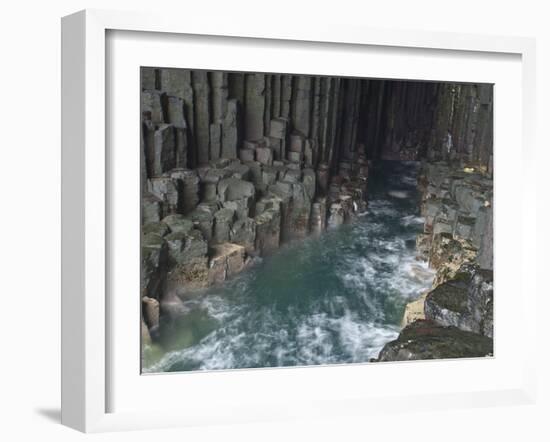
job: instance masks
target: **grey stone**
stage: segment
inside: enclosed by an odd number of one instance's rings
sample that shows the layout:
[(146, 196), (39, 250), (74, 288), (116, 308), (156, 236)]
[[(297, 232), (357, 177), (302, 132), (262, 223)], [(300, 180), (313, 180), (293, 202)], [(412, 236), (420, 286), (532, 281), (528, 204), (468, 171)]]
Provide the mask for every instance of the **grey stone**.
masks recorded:
[(209, 270), (209, 284), (218, 284), (239, 273), (244, 269), (245, 263), (245, 248), (237, 244), (227, 243), (223, 243), (211, 247), (210, 251)]
[(307, 76), (296, 76), (293, 89), (292, 106), (292, 119), (295, 128), (306, 136), (309, 136), (311, 113), (311, 77)]
[(167, 99), (167, 109), (166, 122), (172, 124), (174, 127), (187, 129), (187, 125), (185, 116), (184, 103), (183, 99), (178, 97), (168, 96)]
[(268, 147), (257, 147), (256, 150), (256, 161), (257, 161), (262, 164), (267, 165), (271, 165), (273, 161), (273, 151)]
[(279, 209), (272, 208), (263, 212), (255, 217), (256, 229), (256, 234), (255, 249), (259, 252), (261, 256), (265, 256), (271, 254), (279, 248), (280, 240), (281, 214)]
[(287, 154), (287, 158), (290, 162), (299, 163), (297, 164), (301, 163), (302, 159), (302, 153), (300, 152), (288, 151)]
[(294, 133), (290, 135), (290, 137), (289, 150), (292, 152), (296, 152), (303, 153), (304, 149), (305, 140), (303, 135), (298, 133)]
[(239, 161), (234, 161), (226, 168), (232, 172), (232, 177), (247, 181), (251, 180), (250, 168), (247, 164), (243, 164)]
[(474, 331), (492, 338), (493, 336), (493, 271), (480, 269), (475, 272), (470, 282), (468, 290), (468, 309), (471, 315), (473, 324)]
[(181, 201), (180, 197), (182, 194), (181, 182), (168, 176), (163, 176), (159, 177), (155, 177), (148, 180), (148, 191), (160, 200), (162, 201), (163, 213), (166, 215), (181, 212)]
[(330, 228), (334, 228), (340, 225), (344, 224), (345, 219), (345, 215), (343, 207), (340, 203), (332, 203), (330, 206), (328, 219), (327, 222), (327, 226)]
[(224, 118), (227, 111), (228, 89), (228, 80), (227, 73), (220, 71), (214, 71), (210, 73), (211, 87), (212, 113), (212, 121), (216, 122), (220, 121)]
[(143, 91), (141, 94), (141, 111), (142, 113), (146, 112), (149, 113), (151, 121), (156, 124), (161, 124), (165, 122), (165, 117), (162, 102), (165, 96), (165, 95), (158, 92), (152, 91)]
[(307, 194), (310, 200), (313, 200), (316, 192), (316, 175), (314, 170), (310, 168), (307, 168), (303, 170), (302, 182), (304, 185)]
[(142, 310), (143, 318), (149, 329), (151, 329), (159, 326), (160, 316), (160, 304), (158, 300), (147, 296), (142, 297)]
[(206, 239), (207, 241), (211, 241), (213, 234), (213, 213), (207, 207), (199, 205), (195, 210), (191, 212), (188, 216), (193, 222), (196, 229), (200, 230), (200, 231)]
[(162, 200), (156, 196), (146, 192), (141, 199), (141, 224), (156, 223), (162, 219), (163, 215), (163, 207)]
[(472, 322), (468, 310), (468, 286), (466, 281), (460, 280), (452, 280), (439, 285), (428, 294), (426, 298), (424, 307), (426, 319), (432, 320), (444, 326), (453, 326), (465, 331), (475, 331), (472, 326)]
[(461, 358), (493, 356), (493, 340), (487, 337), (461, 330), (455, 327), (446, 327), (427, 320), (417, 320), (403, 329), (397, 339), (385, 345), (378, 357), (378, 362), (392, 361), (438, 359)]
[(221, 243), (228, 242), (230, 238), (230, 232), (233, 222), (235, 218), (235, 211), (232, 209), (226, 207), (221, 209), (214, 214), (214, 230), (212, 239), (213, 243)]
[(150, 233), (141, 237), (141, 273), (140, 284), (141, 296), (147, 296), (153, 298), (159, 298), (163, 291), (166, 278), (165, 270), (168, 257), (166, 245), (162, 236), (155, 233)]
[(227, 100), (227, 110), (223, 121), (222, 140), (222, 149), (221, 156), (224, 158), (230, 158), (232, 159), (237, 158), (237, 147), (239, 144), (239, 134), (238, 129), (239, 113), (238, 102), (234, 99)]
[(209, 99), (210, 91), (209, 84), (206, 71), (194, 70), (192, 73), (192, 81), (194, 96), (194, 135), (197, 151), (197, 160), (198, 164), (206, 164), (209, 160), (210, 111)]
[(243, 246), (249, 255), (253, 254), (255, 249), (256, 225), (254, 219), (246, 217), (238, 218), (233, 224), (230, 230), (230, 242)]
[(245, 130), (244, 135), (247, 140), (260, 140), (264, 135), (264, 119), (265, 98), (264, 94), (265, 88), (265, 74), (246, 74), (245, 83), (246, 90), (244, 112), (244, 124)]
[(183, 169), (175, 169), (170, 172), (171, 177), (181, 184), (182, 189), (180, 195), (180, 213), (187, 214), (195, 209), (199, 202), (199, 185), (200, 181), (197, 173), (195, 170)]
[(157, 75), (157, 71), (155, 68), (145, 67), (141, 67), (140, 73), (141, 75), (141, 86), (142, 90), (153, 90), (157, 89), (156, 79)]
[(210, 124), (210, 159), (215, 160), (219, 159), (221, 155), (222, 131), (222, 125), (218, 123)]
[(170, 233), (170, 228), (165, 223), (161, 222), (152, 222), (141, 226), (141, 233), (144, 235), (149, 235), (147, 234), (153, 233), (162, 237), (163, 237), (169, 233)]
[(453, 234), (454, 238), (458, 238), (469, 239), (472, 237), (473, 230), (475, 223), (475, 218), (469, 217), (470, 216), (458, 215), (456, 223), (454, 227)]
[(180, 214), (173, 214), (169, 215), (162, 219), (162, 224), (168, 228), (170, 232), (182, 232), (185, 234), (189, 233), (193, 227), (192, 221)]
[(235, 178), (227, 178), (220, 181), (218, 185), (218, 193), (221, 202), (238, 200), (244, 198), (248, 198), (253, 199), (255, 196), (255, 192), (254, 185), (250, 182), (242, 180)]
[(269, 136), (279, 139), (285, 139), (287, 135), (288, 120), (284, 118), (276, 118), (271, 120)]
[(311, 234), (318, 235), (322, 233), (326, 228), (327, 211), (326, 206), (326, 200), (323, 198), (312, 204), (311, 219), (310, 230)]
[(176, 167), (177, 159), (175, 134), (173, 125), (164, 124), (160, 124), (154, 134), (154, 148), (153, 171), (153, 176), (159, 176), (168, 171)]
[(255, 159), (255, 149), (245, 148), (239, 150), (239, 157), (241, 161), (245, 162), (254, 161)]

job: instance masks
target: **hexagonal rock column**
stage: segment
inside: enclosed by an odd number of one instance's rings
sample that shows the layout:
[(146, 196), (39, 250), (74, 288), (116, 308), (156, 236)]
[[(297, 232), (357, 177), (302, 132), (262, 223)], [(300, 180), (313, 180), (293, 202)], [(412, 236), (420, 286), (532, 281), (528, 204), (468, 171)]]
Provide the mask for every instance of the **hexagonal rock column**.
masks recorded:
[(265, 98), (264, 94), (265, 86), (265, 74), (247, 74), (245, 81), (246, 95), (245, 93), (244, 120), (244, 135), (246, 140), (260, 140), (264, 135), (264, 116)]
[(258, 215), (254, 219), (256, 223), (256, 236), (255, 247), (262, 257), (271, 254), (279, 248), (280, 240), (281, 214), (279, 208), (271, 208)]
[(222, 244), (215, 245), (210, 248), (210, 255), (208, 275), (209, 284), (218, 284), (235, 275), (242, 271), (244, 267), (246, 254), (244, 246), (230, 243), (224, 243)]

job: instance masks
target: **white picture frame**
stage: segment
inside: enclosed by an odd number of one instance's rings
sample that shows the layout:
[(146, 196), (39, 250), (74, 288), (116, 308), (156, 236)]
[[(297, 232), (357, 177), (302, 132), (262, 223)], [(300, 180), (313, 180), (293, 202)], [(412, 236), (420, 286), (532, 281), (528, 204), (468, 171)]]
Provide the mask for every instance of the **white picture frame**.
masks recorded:
[[(279, 23), (213, 22), (198, 18), (183, 25), (178, 18), (164, 15), (87, 10), (63, 18), (62, 25), (62, 389), (62, 423), (85, 432), (242, 422), (330, 415), (361, 415), (380, 410), (391, 412), (406, 410), (413, 400), (416, 409), (434, 409), (533, 402), (535, 393), (534, 323), (524, 320), (529, 315), (517, 316), (523, 321), (521, 336), (526, 343), (514, 377), (508, 384), (486, 389), (479, 387), (452, 393), (434, 390), (423, 396), (410, 392), (377, 396), (376, 400), (360, 391), (352, 396), (335, 391), (331, 394), (315, 396), (303, 401), (275, 402), (271, 405), (254, 406), (254, 393), (265, 384), (267, 378), (276, 376), (304, 384), (305, 390), (313, 395), (315, 384), (306, 385), (312, 377), (317, 382), (332, 382), (344, 368), (347, 376), (355, 376), (361, 367), (323, 367), (319, 370), (287, 369), (195, 374), (186, 382), (200, 384), (202, 389), (211, 384), (221, 388), (231, 376), (231, 384), (239, 378), (250, 392), (234, 402), (220, 402), (220, 411), (199, 406), (194, 410), (176, 409), (114, 410), (109, 398), (113, 387), (111, 374), (113, 357), (110, 336), (113, 320), (109, 296), (109, 245), (116, 231), (109, 228), (112, 204), (109, 184), (111, 168), (107, 145), (113, 134), (107, 131), (106, 120), (112, 116), (108, 110), (108, 56), (117, 56), (110, 52), (106, 36), (111, 32), (140, 32), (169, 37), (182, 36), (227, 38), (287, 45), (338, 45), (338, 49), (370, 47), (386, 50), (397, 48), (403, 52), (422, 49), (437, 57), (447, 54), (469, 53), (481, 60), (490, 54), (512, 55), (519, 59), (521, 74), (521, 121), (518, 140), (521, 144), (521, 170), (524, 186), (517, 190), (522, 206), (517, 252), (522, 263), (518, 308), (525, 313), (536, 306), (535, 278), (529, 278), (528, 256), (535, 256), (535, 192), (525, 190), (534, 189), (532, 169), (534, 160), (535, 48), (533, 40), (525, 38), (367, 29), (335, 25), (283, 26)], [(451, 361), (444, 368), (451, 370), (475, 370), (477, 366), (471, 361)], [(382, 365), (374, 369), (402, 373), (403, 364)], [(156, 379), (167, 389), (176, 382), (176, 376), (163, 376)], [(505, 327), (497, 318), (495, 327)]]

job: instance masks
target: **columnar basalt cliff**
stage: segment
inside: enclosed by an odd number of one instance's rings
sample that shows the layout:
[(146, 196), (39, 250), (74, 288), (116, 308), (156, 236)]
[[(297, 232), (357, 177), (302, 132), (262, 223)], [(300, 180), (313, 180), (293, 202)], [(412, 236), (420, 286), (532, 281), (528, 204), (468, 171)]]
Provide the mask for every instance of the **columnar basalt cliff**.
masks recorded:
[[(492, 90), (490, 85), (472, 85), (376, 80), (281, 74), (235, 73), (178, 69), (141, 68), (141, 110), (142, 270), (141, 274), (142, 334), (145, 341), (156, 338), (161, 315), (174, 316), (182, 312), (181, 298), (188, 292), (220, 283), (242, 271), (253, 257), (269, 255), (286, 242), (298, 240), (351, 221), (366, 208), (369, 162), (378, 159), (413, 160), (425, 159), (460, 168), (473, 168), (486, 176), (492, 174)], [(426, 196), (427, 233), (437, 230), (443, 219), (430, 218), (429, 200)], [(469, 230), (462, 212), (452, 223), (452, 232)], [(426, 195), (432, 195), (432, 173), (426, 165)], [(440, 237), (432, 235), (419, 241), (434, 248)], [(457, 202), (469, 198), (458, 192)], [(481, 227), (470, 225), (472, 233)], [(439, 184), (434, 192), (443, 192)]]
[(488, 175), (469, 167), (461, 168), (451, 162), (425, 163), (418, 183), (423, 194), (421, 211), (425, 220), (423, 233), (417, 236), (417, 248), (420, 258), (427, 260), (436, 271), (432, 290), (422, 295), (419, 299), (408, 304), (403, 319), (404, 328), (398, 338), (385, 346), (379, 356), (379, 361), (471, 357), (479, 357), (493, 355), (493, 227), (493, 182)]

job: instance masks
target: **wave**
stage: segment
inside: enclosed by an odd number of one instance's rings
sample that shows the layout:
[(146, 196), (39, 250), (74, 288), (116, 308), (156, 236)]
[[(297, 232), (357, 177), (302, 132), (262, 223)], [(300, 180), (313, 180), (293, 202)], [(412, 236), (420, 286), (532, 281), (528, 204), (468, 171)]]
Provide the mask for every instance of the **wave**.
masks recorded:
[[(415, 248), (410, 244), (422, 228), (423, 219), (416, 214), (417, 208), (415, 198), (387, 198), (387, 192), (383, 189), (370, 199), (367, 213), (354, 223), (331, 231), (319, 237), (288, 245), (223, 286), (216, 287), (183, 303), (189, 313), (173, 325), (171, 340), (160, 353), (146, 362), (144, 372), (229, 369), (367, 362), (378, 354), (384, 344), (397, 337), (404, 308), (408, 301), (419, 296), (431, 286), (434, 273), (425, 263), (417, 260)], [(392, 188), (399, 179), (405, 191), (414, 196), (414, 178), (407, 181), (398, 174), (391, 177)], [(405, 169), (415, 171), (412, 165)]]

